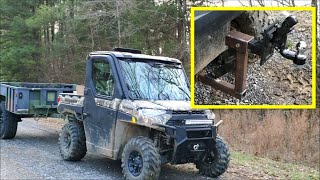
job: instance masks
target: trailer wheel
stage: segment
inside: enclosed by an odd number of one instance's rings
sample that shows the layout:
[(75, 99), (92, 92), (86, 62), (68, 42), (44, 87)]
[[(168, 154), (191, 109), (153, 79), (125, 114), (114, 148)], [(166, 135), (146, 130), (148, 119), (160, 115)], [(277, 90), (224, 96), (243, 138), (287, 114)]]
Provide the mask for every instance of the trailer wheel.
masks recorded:
[(157, 149), (152, 141), (148, 138), (140, 136), (141, 137), (136, 137), (130, 140), (125, 146), (122, 155), (122, 171), (124, 175), (125, 179), (136, 180), (150, 180), (159, 179), (160, 172), (161, 168), (161, 164), (160, 155)]
[(0, 104), (0, 135), (1, 139), (11, 139), (15, 137), (17, 131), (18, 119), (17, 115), (14, 114), (10, 112), (5, 109), (5, 102), (1, 101)]
[(85, 135), (84, 131), (83, 124), (79, 122), (70, 122), (66, 124), (65, 124), (59, 137), (59, 145), (60, 153), (61, 157), (65, 160), (72, 161), (78, 161), (82, 159), (86, 154), (87, 149), (86, 148), (86, 144)]
[(205, 175), (211, 177), (217, 177), (224, 173), (227, 169), (229, 164), (230, 159), (230, 155), (228, 147), (225, 143), (222, 138), (218, 136), (216, 139), (216, 144), (214, 149), (209, 153), (208, 153), (202, 161), (196, 163), (196, 166), (199, 171), (200, 174)]

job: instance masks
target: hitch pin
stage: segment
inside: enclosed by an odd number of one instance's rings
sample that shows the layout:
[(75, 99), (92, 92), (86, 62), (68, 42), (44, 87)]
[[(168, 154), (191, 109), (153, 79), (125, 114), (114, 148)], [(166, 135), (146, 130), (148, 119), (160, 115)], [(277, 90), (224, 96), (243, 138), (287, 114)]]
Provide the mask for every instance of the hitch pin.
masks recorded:
[(213, 126), (218, 127), (223, 121), (224, 120), (221, 120)]

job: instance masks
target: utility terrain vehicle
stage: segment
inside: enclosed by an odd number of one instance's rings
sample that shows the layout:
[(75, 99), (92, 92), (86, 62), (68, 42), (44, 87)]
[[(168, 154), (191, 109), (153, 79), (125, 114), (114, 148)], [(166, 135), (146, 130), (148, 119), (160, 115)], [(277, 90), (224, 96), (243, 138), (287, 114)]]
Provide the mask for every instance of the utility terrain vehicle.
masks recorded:
[(198, 110), (190, 109), (190, 94), (189, 83), (180, 60), (171, 58), (145, 55), (137, 50), (118, 48), (113, 51), (100, 51), (90, 53), (87, 60), (85, 87), (83, 96), (71, 94), (59, 94), (58, 112), (64, 114), (66, 122), (59, 137), (59, 145), (62, 158), (66, 160), (80, 160), (89, 152), (103, 155), (114, 160), (121, 159), (124, 177), (128, 179), (159, 179), (161, 165), (165, 163), (177, 164), (190, 163), (195, 163), (201, 174), (216, 178), (227, 170), (229, 161), (229, 152), (228, 147), (216, 130), (222, 121), (214, 122), (215, 116), (210, 110)]

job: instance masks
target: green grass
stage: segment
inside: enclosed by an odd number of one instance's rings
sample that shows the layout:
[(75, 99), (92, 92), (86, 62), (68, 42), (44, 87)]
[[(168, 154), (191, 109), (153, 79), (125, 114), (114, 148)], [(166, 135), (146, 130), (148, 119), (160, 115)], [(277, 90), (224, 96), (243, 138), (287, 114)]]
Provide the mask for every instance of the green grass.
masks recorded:
[(316, 180), (320, 179), (320, 173), (318, 167), (314, 168), (313, 168), (306, 166), (289, 163), (279, 162), (266, 158), (254, 157), (256, 156), (246, 154), (239, 152), (232, 152), (231, 155), (231, 163), (235, 165), (247, 166), (258, 170), (262, 169), (266, 175), (272, 176), (279, 179), (284, 179), (305, 180), (311, 180), (316, 179)]
[(287, 46), (289, 49), (294, 48), (295, 45), (293, 44), (295, 43), (290, 40), (287, 40)]

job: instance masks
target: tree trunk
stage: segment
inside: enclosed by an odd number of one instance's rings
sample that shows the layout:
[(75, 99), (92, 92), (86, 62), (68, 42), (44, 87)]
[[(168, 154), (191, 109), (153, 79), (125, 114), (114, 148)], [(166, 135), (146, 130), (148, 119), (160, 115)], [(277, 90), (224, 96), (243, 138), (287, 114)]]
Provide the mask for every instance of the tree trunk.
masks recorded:
[(50, 26), (51, 32), (51, 42), (53, 42), (55, 38), (55, 31), (54, 26), (54, 22), (49, 24), (52, 26)]
[(117, 0), (116, 3), (116, 13), (117, 19), (118, 33), (118, 46), (121, 47), (121, 28), (120, 19), (119, 8), (119, 4)]

